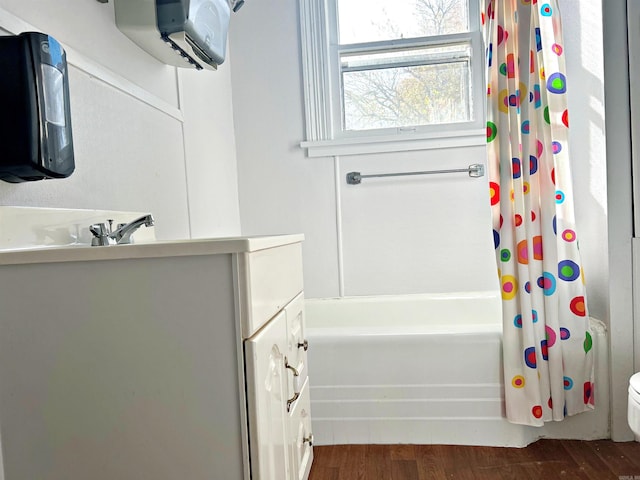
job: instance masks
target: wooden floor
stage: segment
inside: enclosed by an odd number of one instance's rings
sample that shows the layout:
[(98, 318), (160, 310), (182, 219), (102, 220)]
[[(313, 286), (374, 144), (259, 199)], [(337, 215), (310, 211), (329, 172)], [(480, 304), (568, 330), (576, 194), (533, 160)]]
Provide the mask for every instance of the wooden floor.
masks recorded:
[(623, 480), (640, 480), (640, 442), (616, 443), (609, 441), (587, 441), (541, 440), (524, 448), (505, 448), (427, 445), (356, 445), (314, 446), (315, 457), (309, 480), (423, 480), (456, 479), (465, 480), (534, 479), (549, 480), (558, 479)]

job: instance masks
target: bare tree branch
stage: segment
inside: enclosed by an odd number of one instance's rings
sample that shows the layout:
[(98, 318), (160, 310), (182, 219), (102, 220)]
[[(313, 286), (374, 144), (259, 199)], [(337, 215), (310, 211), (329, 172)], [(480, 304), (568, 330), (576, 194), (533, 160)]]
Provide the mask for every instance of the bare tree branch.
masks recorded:
[[(348, 72), (343, 75), (345, 121), (347, 129), (366, 129), (428, 124), (468, 120), (469, 76), (468, 65), (459, 63), (442, 63), (442, 64)], [(467, 0), (415, 0), (416, 17), (425, 35), (437, 35), (467, 29)], [(404, 27), (392, 21), (393, 16), (387, 14), (385, 20), (376, 24), (383, 38), (401, 38)], [(394, 4), (390, 1), (388, 8), (393, 9)]]

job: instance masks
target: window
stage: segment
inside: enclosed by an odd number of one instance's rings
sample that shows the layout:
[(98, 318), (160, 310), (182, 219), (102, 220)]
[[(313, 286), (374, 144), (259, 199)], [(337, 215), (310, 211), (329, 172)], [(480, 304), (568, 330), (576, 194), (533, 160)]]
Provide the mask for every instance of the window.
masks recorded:
[(477, 0), (301, 0), (301, 23), (307, 123), (307, 140), (302, 146), (309, 148), (309, 156), (329, 154), (403, 150), (427, 148), (428, 140), (450, 138), (453, 144), (483, 142), (482, 72), (484, 53), (481, 46)]

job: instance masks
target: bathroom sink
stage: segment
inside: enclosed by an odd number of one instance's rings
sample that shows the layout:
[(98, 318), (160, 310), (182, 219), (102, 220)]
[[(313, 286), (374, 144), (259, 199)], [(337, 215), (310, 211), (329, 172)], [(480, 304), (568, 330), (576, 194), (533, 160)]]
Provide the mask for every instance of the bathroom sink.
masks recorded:
[[(139, 212), (131, 212), (100, 210), (67, 209), (10, 206), (0, 206), (0, 252), (33, 250), (46, 248), (63, 247), (82, 247), (91, 245), (92, 236), (89, 230), (90, 225), (104, 222), (108, 219), (113, 219), (115, 225), (128, 222), (144, 214)], [(136, 230), (135, 238), (137, 242), (147, 242), (155, 240), (155, 230), (150, 228)]]
[(135, 228), (135, 243), (119, 245), (91, 246), (96, 234), (90, 232), (90, 228), (102, 225), (109, 219), (113, 219), (113, 227), (106, 226), (107, 230), (116, 236), (117, 225), (121, 223), (130, 224), (135, 219), (146, 216), (146, 213), (97, 210), (83, 210), (0, 206), (0, 265), (81, 261), (199, 255), (238, 252), (250, 252), (274, 247), (283, 243), (293, 243), (302, 241), (301, 235), (288, 235), (167, 240), (157, 240), (155, 236), (155, 228)]
[(153, 241), (138, 242), (131, 244), (112, 246), (92, 246), (84, 244), (79, 244), (29, 248), (21, 247), (8, 250), (0, 250), (0, 265), (89, 261), (114, 260), (142, 258), (176, 257), (251, 252), (268, 249), (275, 246), (301, 242), (304, 235), (294, 234), (292, 235), (282, 235), (251, 237), (235, 237)]

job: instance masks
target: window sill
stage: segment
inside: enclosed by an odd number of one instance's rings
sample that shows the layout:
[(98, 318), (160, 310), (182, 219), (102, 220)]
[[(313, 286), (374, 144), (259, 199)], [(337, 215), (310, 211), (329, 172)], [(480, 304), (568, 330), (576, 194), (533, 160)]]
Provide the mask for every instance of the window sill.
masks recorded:
[(486, 134), (485, 130), (467, 130), (463, 132), (452, 132), (433, 134), (411, 134), (393, 135), (347, 138), (335, 140), (311, 141), (301, 142), (300, 146), (307, 149), (308, 157), (319, 157), (382, 153), (462, 147), (486, 145)]

